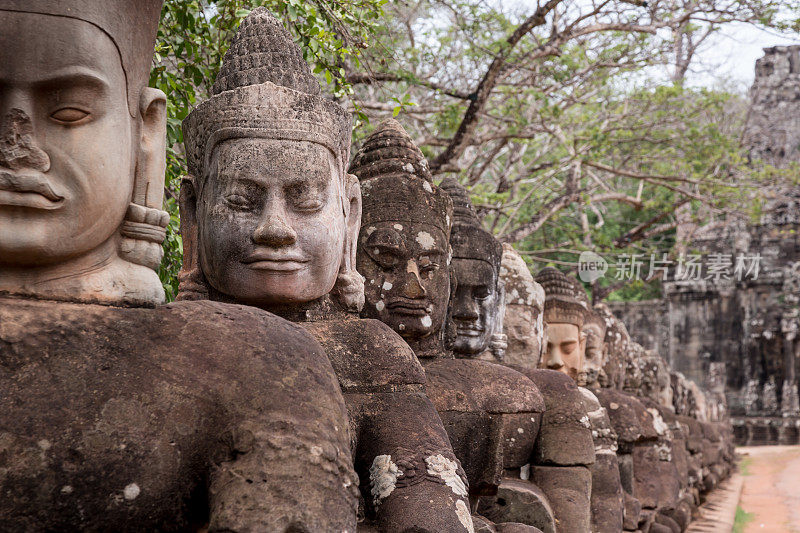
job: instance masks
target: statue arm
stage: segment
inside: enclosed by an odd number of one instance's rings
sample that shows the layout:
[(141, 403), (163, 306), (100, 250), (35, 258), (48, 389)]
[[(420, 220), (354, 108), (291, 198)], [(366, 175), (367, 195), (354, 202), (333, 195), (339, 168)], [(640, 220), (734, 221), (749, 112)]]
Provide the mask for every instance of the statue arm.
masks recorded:
[(274, 415), (269, 418), (262, 413), (253, 413), (252, 417), (236, 426), (228, 435), (224, 460), (215, 462), (209, 481), (210, 532), (293, 531), (332, 531), (355, 532), (356, 526), (358, 478), (352, 468), (349, 455), (349, 447), (328, 433), (317, 431), (301, 420), (290, 415), (277, 419)]
[(468, 490), (466, 476), (454, 454), (440, 419), (429, 399), (422, 392), (409, 389), (403, 392), (357, 394), (355, 400), (363, 406), (364, 422), (359, 439), (356, 462), (368, 508), (372, 510), (381, 531), (472, 532), (473, 528), (469, 510)]

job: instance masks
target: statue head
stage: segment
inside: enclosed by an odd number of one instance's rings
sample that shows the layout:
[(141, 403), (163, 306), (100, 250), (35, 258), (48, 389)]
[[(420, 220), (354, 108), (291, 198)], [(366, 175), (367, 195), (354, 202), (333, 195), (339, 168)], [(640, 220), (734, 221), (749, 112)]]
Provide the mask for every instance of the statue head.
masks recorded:
[(673, 391), (669, 367), (662, 357), (649, 350), (644, 357), (638, 362), (642, 373), (642, 380), (639, 394), (652, 400), (669, 410), (674, 411), (673, 399)]
[(545, 294), (540, 284), (535, 281), (526, 263), (517, 251), (509, 244), (503, 244), (503, 249), (500, 276), (504, 286), (505, 298), (505, 310), (503, 322), (503, 329), (507, 337), (508, 343), (505, 355), (505, 362), (527, 368), (538, 368), (544, 346), (545, 328), (543, 318)]
[(472, 357), (477, 356), (489, 348), (493, 336), (502, 333), (502, 316), (503, 290), (499, 275), (503, 246), (488, 232), (484, 230), (465, 189), (453, 178), (447, 178), (441, 182), (441, 187), (453, 201), (453, 225), (450, 241), (453, 252), (453, 267), (456, 279), (454, 292), (451, 297), (448, 319), (452, 332), (452, 348), (456, 355)]
[(647, 355), (646, 349), (637, 342), (631, 341), (628, 344), (628, 349), (625, 355), (623, 386), (624, 391), (634, 395), (640, 394), (642, 385), (643, 376), (641, 362)]
[(545, 290), (544, 320), (546, 324), (547, 346), (540, 366), (565, 373), (577, 381), (582, 372), (584, 362), (585, 336), (582, 331), (586, 309), (585, 305), (579, 299), (572, 281), (563, 273), (552, 267), (545, 267), (536, 277), (536, 281), (540, 283)]
[(349, 171), (360, 179), (363, 198), (363, 214), (357, 254), (357, 269), (365, 278), (365, 305), (361, 316), (377, 319), (387, 324), (414, 346), (423, 339), (435, 339), (441, 348), (441, 338), (450, 291), (450, 249), (449, 242), (452, 214), (452, 203), (447, 195), (433, 184), (425, 157), (397, 120), (390, 119), (381, 124), (366, 140), (354, 159)]
[(331, 293), (344, 308), (357, 311), (363, 302), (363, 283), (355, 268), (355, 252), (361, 212), (361, 197), (357, 179), (346, 172), (350, 146), (351, 119), (347, 110), (321, 96), (318, 83), (285, 28), (264, 8), (256, 8), (242, 22), (226, 54), (210, 98), (190, 114), (183, 123), (189, 173), (182, 185), (181, 206), (184, 259), (179, 299), (207, 298), (235, 301), (269, 309), (300, 306), (314, 302)]
[(163, 289), (155, 271), (162, 257), (161, 245), (169, 218), (162, 208), (165, 159), (166, 103), (164, 93), (147, 87), (162, 0), (96, 2), (91, 0), (0, 0), (0, 239), (0, 290), (48, 298), (107, 303), (154, 304), (164, 300)]
[(598, 378), (599, 385), (605, 388), (622, 389), (624, 379), (628, 346), (631, 340), (626, 327), (622, 321), (617, 318), (606, 304), (598, 303), (593, 307), (594, 312), (602, 318), (605, 326), (604, 345), (605, 356), (603, 365)]
[(583, 373), (585, 377), (585, 386), (591, 388), (600, 386), (601, 377), (604, 372), (603, 368), (606, 363), (607, 347), (605, 342), (606, 330), (607, 329), (606, 320), (597, 309), (587, 310), (583, 327), (583, 331), (586, 335)]

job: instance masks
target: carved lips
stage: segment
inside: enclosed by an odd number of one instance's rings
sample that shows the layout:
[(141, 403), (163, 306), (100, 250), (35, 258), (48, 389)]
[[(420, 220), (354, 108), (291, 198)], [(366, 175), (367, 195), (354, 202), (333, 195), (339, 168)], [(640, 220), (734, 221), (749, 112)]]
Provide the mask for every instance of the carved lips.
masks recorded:
[(54, 191), (48, 180), (40, 173), (17, 173), (4, 170), (0, 170), (0, 205), (17, 206), (49, 210), (58, 208), (65, 198)]
[(250, 268), (256, 270), (269, 271), (283, 273), (290, 273), (299, 271), (308, 267), (309, 260), (302, 257), (266, 251), (257, 251), (241, 261)]
[(457, 319), (454, 320), (456, 327), (456, 333), (458, 336), (473, 337), (479, 337), (485, 332), (485, 328), (481, 326), (476, 322), (472, 321), (464, 321)]
[(430, 304), (425, 300), (413, 300), (400, 297), (396, 297), (388, 300), (386, 306), (395, 313), (412, 316), (423, 316), (431, 313)]

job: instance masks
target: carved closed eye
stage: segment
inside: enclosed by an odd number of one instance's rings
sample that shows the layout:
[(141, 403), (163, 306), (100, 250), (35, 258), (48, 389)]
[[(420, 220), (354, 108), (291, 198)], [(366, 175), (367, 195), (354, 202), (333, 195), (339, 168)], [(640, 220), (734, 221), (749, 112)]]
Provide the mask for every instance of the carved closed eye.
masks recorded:
[(492, 292), (488, 286), (479, 286), (474, 289), (473, 293), (473, 297), (479, 300), (485, 300), (490, 296)]
[(364, 245), (367, 254), (372, 260), (385, 269), (389, 269), (395, 267), (401, 262), (405, 247), (401, 235), (394, 230), (383, 228), (375, 231), (369, 236)]
[(50, 115), (53, 120), (65, 124), (74, 124), (83, 120), (89, 116), (89, 112), (73, 107), (65, 107), (54, 112)]

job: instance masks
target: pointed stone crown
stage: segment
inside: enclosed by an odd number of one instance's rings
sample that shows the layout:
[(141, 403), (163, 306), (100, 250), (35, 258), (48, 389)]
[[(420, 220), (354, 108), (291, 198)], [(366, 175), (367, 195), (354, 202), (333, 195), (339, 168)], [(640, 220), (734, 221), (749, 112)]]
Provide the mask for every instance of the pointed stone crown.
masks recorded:
[(507, 304), (516, 305), (524, 305), (537, 308), (541, 311), (544, 305), (545, 294), (543, 289), (534, 279), (523, 258), (510, 244), (504, 242), (500, 274), (505, 286), (505, 299)]
[(454, 213), (453, 229), (450, 240), (454, 258), (482, 260), (490, 263), (499, 276), (503, 250), (501, 243), (490, 233), (484, 229), (472, 204), (466, 189), (455, 178), (447, 178), (439, 185), (450, 197), (453, 201)]
[(360, 179), (362, 190), (362, 229), (372, 224), (386, 222), (425, 223), (441, 229), (449, 240), (453, 210), (449, 196), (433, 184), (427, 160), (400, 123), (392, 118), (381, 124), (366, 140), (355, 157), (349, 171)]
[(351, 164), (350, 172), (355, 175), (362, 181), (378, 176), (391, 177), (414, 177), (422, 179), (432, 184), (432, 177), (427, 160), (403, 127), (396, 119), (389, 119), (381, 123), (378, 127), (366, 140)]
[(300, 50), (280, 23), (265, 8), (255, 8), (241, 24), (225, 57), (211, 98), (199, 105), (183, 122), (184, 137), (190, 174), (201, 179), (215, 145), (226, 140), (237, 138), (262, 138), (289, 141), (305, 141), (319, 144), (331, 150), (336, 157), (344, 190), (346, 178), (345, 168), (349, 157), (352, 125), (350, 114), (340, 105), (321, 96), (319, 85), (303, 58)]
[(535, 279), (545, 289), (544, 321), (550, 323), (564, 323), (573, 324), (579, 327), (583, 325), (586, 308), (576, 296), (574, 284), (567, 276), (557, 269), (552, 267), (546, 267), (537, 274)]
[(269, 82), (311, 95), (320, 95), (320, 84), (313, 75), (300, 50), (293, 41), (290, 34), (283, 26), (266, 8), (258, 7), (251, 12), (240, 25), (225, 55), (218, 75), (212, 89), (214, 95), (241, 87)]

